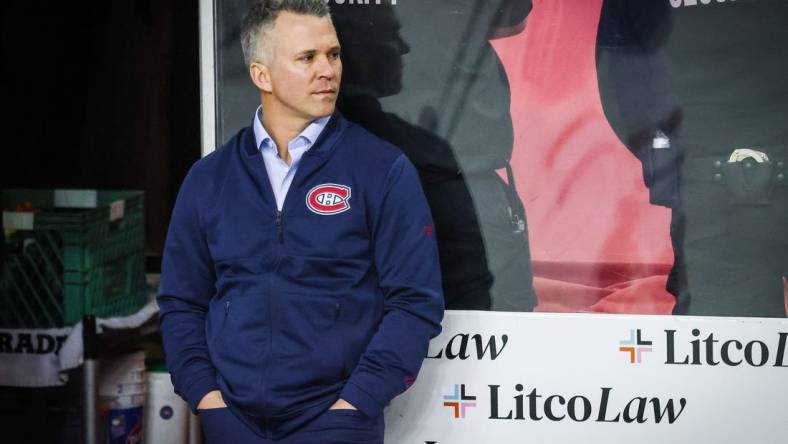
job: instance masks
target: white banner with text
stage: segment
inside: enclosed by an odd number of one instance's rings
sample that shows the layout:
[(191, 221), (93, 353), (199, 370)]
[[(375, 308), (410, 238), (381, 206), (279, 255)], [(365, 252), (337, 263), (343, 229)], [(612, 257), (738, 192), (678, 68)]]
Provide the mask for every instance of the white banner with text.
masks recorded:
[(742, 443), (776, 444), (788, 442), (788, 420), (785, 413), (788, 396), (788, 319), (657, 316), (510, 313), (447, 311), (441, 335), (433, 340), (416, 385), (394, 400), (386, 412), (386, 443), (399, 444), (553, 443)]

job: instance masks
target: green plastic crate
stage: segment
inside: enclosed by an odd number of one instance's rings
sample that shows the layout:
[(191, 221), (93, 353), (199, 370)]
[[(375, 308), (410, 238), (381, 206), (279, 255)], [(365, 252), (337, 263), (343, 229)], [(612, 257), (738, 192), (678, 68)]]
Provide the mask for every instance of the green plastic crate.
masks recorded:
[[(5, 240), (0, 288), (0, 328), (41, 328), (73, 325), (87, 313), (102, 317), (125, 315), (135, 312), (147, 302), (144, 263), (144, 228), (143, 193), (138, 191), (44, 190), (5, 190), (3, 194)], [(31, 204), (35, 212), (16, 212), (26, 203)]]

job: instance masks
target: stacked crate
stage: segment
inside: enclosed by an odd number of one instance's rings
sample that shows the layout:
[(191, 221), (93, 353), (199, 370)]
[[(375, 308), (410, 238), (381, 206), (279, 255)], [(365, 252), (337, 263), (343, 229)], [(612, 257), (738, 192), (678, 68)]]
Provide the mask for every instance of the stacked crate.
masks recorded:
[(144, 228), (143, 195), (141, 191), (51, 190), (18, 190), (3, 190), (3, 223), (5, 239), (0, 278), (0, 328), (43, 328), (73, 325), (87, 314), (103, 317), (126, 315), (137, 311), (146, 301), (144, 258)]

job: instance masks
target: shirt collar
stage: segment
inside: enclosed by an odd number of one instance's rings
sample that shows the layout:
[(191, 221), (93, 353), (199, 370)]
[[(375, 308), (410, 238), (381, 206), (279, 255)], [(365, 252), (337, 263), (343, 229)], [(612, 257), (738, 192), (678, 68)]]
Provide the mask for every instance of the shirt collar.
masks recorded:
[[(289, 143), (291, 143), (302, 138), (305, 139), (307, 148), (311, 147), (323, 131), (331, 117), (326, 116), (314, 120), (300, 133)], [(258, 106), (255, 115), (253, 126), (256, 144), (259, 151), (266, 147), (274, 147), (273, 140), (262, 124), (262, 107)]]

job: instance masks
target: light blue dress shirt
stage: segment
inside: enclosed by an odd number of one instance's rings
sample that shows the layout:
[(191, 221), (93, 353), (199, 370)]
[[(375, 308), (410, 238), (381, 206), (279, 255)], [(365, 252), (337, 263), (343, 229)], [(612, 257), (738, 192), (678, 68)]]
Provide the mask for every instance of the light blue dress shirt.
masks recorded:
[(291, 159), (290, 166), (280, 157), (277, 146), (263, 126), (262, 121), (262, 110), (259, 106), (255, 114), (253, 127), (256, 143), (262, 155), (267, 173), (276, 201), (278, 210), (281, 211), (287, 193), (295, 175), (302, 156), (314, 143), (325, 128), (331, 116), (323, 117), (315, 120), (311, 123), (299, 134), (288, 143), (288, 148)]

